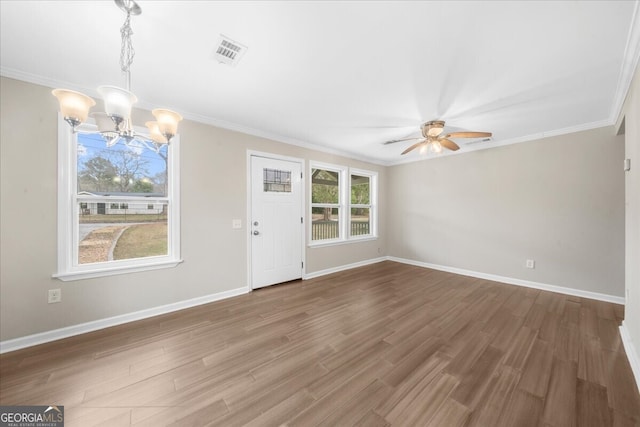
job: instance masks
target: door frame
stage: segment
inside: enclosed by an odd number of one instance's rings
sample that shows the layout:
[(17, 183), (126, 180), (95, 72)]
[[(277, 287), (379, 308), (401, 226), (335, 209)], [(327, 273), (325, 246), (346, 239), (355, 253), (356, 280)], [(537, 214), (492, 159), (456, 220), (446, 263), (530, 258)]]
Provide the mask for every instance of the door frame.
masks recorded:
[(305, 208), (306, 194), (306, 177), (305, 160), (301, 158), (293, 157), (247, 149), (246, 164), (246, 209), (245, 223), (247, 262), (247, 287), (250, 291), (254, 290), (253, 286), (252, 257), (252, 243), (253, 241), (251, 233), (252, 199), (251, 177), (252, 172), (251, 161), (251, 157), (261, 157), (269, 159), (288, 161), (300, 164), (302, 175), (300, 200), (301, 206), (301, 214), (303, 218), (303, 229), (301, 235), (301, 258), (303, 264), (301, 274), (302, 280), (306, 275), (307, 264), (306, 261), (306, 241), (307, 213)]

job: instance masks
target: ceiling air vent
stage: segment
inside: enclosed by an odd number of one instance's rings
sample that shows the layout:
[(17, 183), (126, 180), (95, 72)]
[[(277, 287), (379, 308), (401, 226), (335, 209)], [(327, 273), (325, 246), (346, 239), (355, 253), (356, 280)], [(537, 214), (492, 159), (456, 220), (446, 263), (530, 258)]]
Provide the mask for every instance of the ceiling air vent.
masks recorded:
[(247, 47), (233, 40), (226, 36), (221, 34), (216, 48), (212, 56), (219, 62), (234, 66), (237, 64), (247, 49)]

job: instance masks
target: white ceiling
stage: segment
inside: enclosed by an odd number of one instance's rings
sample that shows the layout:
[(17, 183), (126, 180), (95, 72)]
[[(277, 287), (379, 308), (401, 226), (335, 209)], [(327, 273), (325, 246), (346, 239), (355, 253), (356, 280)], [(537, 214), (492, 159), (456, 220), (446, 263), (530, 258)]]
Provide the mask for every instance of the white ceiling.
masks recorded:
[[(132, 88), (142, 108), (165, 107), (181, 112), (187, 118), (387, 165), (422, 158), (416, 151), (401, 157), (400, 152), (412, 142), (382, 145), (388, 140), (417, 134), (421, 122), (436, 119), (446, 120), (448, 128), (494, 132), (493, 141), (466, 145), (460, 140), (460, 152), (523, 141), (550, 135), (614, 124), (640, 53), (639, 1), (475, 1), (465, 2), (335, 1), (275, 2), (151, 1), (139, 0), (143, 13), (132, 18), (135, 59), (132, 69)], [(4, 1), (0, 1), (0, 70), (2, 75), (51, 86), (75, 89), (96, 97), (95, 87), (102, 84), (126, 85), (119, 68), (120, 32), (125, 16), (112, 1)], [(248, 46), (247, 52), (236, 67), (220, 64), (211, 58), (220, 33)]]

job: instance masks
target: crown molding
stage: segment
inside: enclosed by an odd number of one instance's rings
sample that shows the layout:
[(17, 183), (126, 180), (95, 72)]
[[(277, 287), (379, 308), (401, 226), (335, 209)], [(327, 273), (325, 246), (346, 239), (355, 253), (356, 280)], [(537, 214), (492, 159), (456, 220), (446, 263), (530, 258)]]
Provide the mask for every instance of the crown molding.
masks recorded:
[[(341, 156), (355, 160), (383, 166), (393, 166), (422, 161), (440, 159), (445, 157), (525, 142), (614, 125), (620, 113), (635, 70), (640, 52), (640, 0), (636, 0), (633, 21), (625, 53), (625, 60), (621, 72), (612, 113), (608, 119), (528, 135), (520, 137), (494, 141), (472, 147), (466, 146), (463, 150), (443, 152), (437, 156), (431, 156), (409, 157), (394, 161), (388, 161), (365, 156), (349, 151), (336, 149), (278, 134), (257, 129), (247, 126), (185, 111), (181, 111), (182, 116), (188, 120), (216, 127), (320, 152)], [(82, 92), (94, 97), (99, 97), (95, 90), (70, 83), (0, 66), (0, 75), (6, 77), (48, 87), (63, 87)], [(155, 108), (152, 104), (140, 100), (135, 107), (147, 110)]]
[(437, 156), (425, 157), (416, 157), (405, 159), (390, 163), (389, 166), (393, 166), (421, 161), (441, 159), (445, 157), (459, 155), (477, 151), (489, 149), (547, 138), (557, 136), (610, 126), (615, 123), (609, 119), (597, 121), (544, 132), (537, 133), (515, 138), (493, 141), (482, 144), (478, 144), (473, 147), (466, 146), (464, 150), (443, 152)]
[[(238, 132), (283, 143), (321, 152), (329, 154), (341, 156), (355, 160), (383, 166), (387, 166), (391, 163), (378, 159), (365, 156), (349, 151), (336, 149), (286, 136), (261, 130), (231, 122), (185, 111), (179, 111), (184, 119), (224, 129)], [(84, 87), (68, 82), (50, 78), (35, 74), (25, 72), (6, 67), (0, 66), (0, 76), (18, 80), (51, 88), (62, 87), (81, 92), (95, 98), (99, 98), (97, 91), (93, 88)], [(136, 108), (151, 111), (155, 106), (142, 100), (136, 104)]]
[(623, 61), (613, 102), (610, 114), (610, 122), (616, 123), (622, 111), (626, 97), (633, 79), (640, 57), (640, 0), (635, 0), (635, 5), (623, 58)]

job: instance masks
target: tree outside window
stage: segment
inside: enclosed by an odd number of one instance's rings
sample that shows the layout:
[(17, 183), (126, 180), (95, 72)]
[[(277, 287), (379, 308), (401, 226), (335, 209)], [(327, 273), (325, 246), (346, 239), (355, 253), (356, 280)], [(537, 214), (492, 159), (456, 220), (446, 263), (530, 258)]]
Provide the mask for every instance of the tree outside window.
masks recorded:
[(376, 236), (375, 217), (375, 187), (377, 176), (376, 172), (353, 170), (345, 167), (312, 163), (311, 174), (311, 242), (328, 242), (346, 240), (353, 238), (372, 237)]

